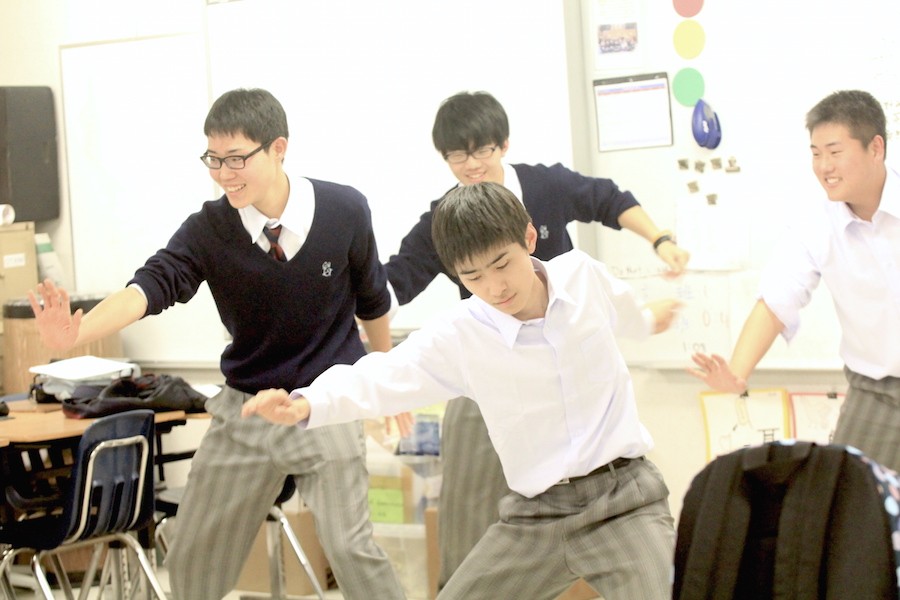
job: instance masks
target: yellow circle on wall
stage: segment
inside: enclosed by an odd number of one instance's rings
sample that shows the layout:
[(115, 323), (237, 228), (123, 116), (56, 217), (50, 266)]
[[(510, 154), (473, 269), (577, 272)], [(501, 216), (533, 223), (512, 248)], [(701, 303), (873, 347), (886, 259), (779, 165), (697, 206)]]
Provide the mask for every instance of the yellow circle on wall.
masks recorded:
[(703, 28), (697, 21), (688, 19), (681, 22), (675, 29), (673, 39), (676, 52), (683, 58), (688, 59), (694, 58), (701, 53), (705, 45), (705, 33)]

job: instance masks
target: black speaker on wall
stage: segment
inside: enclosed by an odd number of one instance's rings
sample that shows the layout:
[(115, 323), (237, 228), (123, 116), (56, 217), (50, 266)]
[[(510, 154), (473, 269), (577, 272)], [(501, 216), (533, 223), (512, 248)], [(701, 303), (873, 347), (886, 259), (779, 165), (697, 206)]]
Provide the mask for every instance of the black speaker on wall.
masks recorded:
[(0, 203), (14, 206), (17, 222), (51, 220), (59, 217), (60, 205), (56, 124), (52, 89), (45, 86), (36, 87), (17, 86), (13, 87), (0, 87)]

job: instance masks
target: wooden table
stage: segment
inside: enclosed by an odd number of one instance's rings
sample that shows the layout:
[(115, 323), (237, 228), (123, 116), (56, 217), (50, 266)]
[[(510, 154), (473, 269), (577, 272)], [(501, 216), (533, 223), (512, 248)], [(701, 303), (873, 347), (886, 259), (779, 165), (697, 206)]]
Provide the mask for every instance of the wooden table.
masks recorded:
[[(62, 411), (44, 412), (11, 412), (8, 417), (0, 421), (0, 439), (5, 440), (10, 445), (25, 443), (48, 442), (80, 437), (88, 427), (95, 419), (77, 419), (67, 418)], [(183, 411), (167, 411), (155, 413), (155, 421), (159, 424), (175, 421), (183, 421), (187, 414)]]

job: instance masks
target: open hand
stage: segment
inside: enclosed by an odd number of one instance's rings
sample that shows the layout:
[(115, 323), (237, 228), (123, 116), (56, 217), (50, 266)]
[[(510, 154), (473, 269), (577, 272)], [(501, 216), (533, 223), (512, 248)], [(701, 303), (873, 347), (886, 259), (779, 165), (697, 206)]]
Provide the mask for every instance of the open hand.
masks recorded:
[(310, 412), (309, 405), (305, 398), (291, 399), (287, 391), (283, 389), (268, 389), (258, 393), (243, 404), (241, 414), (243, 418), (256, 414), (276, 424), (293, 425), (308, 418)]
[(42, 342), (46, 347), (56, 350), (67, 350), (73, 347), (77, 340), (83, 314), (83, 310), (79, 309), (72, 315), (69, 296), (65, 289), (56, 287), (52, 280), (47, 279), (42, 283), (38, 284), (36, 292), (29, 290), (28, 297), (35, 316), (36, 324)]
[(678, 311), (684, 304), (676, 299), (661, 299), (645, 303), (644, 307), (650, 309), (655, 319), (654, 334), (664, 332), (671, 326), (674, 321)]
[(747, 381), (733, 373), (727, 362), (722, 356), (714, 354), (708, 355), (701, 353), (696, 353), (691, 356), (698, 368), (688, 368), (687, 372), (704, 381), (710, 387), (721, 392), (743, 393), (747, 388)]

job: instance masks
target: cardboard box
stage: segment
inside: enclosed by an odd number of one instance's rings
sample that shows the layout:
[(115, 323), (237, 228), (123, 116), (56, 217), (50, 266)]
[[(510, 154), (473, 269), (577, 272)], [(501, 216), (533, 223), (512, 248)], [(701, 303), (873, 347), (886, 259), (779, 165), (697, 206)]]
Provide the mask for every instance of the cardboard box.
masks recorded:
[(424, 524), (399, 524), (373, 523), (374, 530), (373, 539), (387, 555), (406, 595), (409, 600), (425, 600), (428, 596), (428, 579), (426, 569), (426, 540)]
[[(427, 557), (426, 562), (428, 598), (434, 600), (437, 594), (437, 584), (440, 566), (439, 534), (438, 527), (438, 507), (430, 507), (425, 510), (425, 545)], [(554, 600), (591, 600), (600, 598), (597, 592), (592, 589), (584, 580), (579, 579), (565, 592)]]
[[(285, 512), (289, 522), (323, 589), (336, 588), (329, 564), (316, 535), (312, 513), (303, 506), (299, 512)], [(264, 524), (257, 536), (250, 554), (244, 566), (236, 586), (237, 590), (256, 592), (270, 592), (270, 578), (269, 559), (266, 541), (266, 525)], [(283, 537), (282, 547), (285, 578), (285, 593), (291, 595), (303, 595), (314, 594), (314, 590), (308, 579), (305, 571), (295, 557), (288, 541)]]
[(370, 438), (367, 441), (367, 469), (369, 473), (369, 488), (368, 492), (370, 513), (372, 523), (404, 524), (424, 524), (425, 508), (437, 504), (440, 491), (441, 473), (440, 457), (428, 455), (397, 455), (389, 453)]

